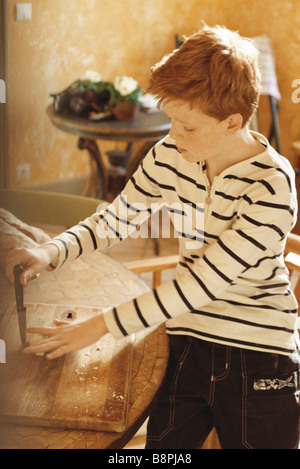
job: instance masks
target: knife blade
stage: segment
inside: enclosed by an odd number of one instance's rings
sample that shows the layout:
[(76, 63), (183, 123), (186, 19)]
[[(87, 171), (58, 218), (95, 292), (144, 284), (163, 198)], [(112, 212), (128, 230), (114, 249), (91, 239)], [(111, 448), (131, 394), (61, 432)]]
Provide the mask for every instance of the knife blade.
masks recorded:
[(21, 265), (17, 265), (14, 267), (15, 285), (15, 290), (16, 302), (18, 318), (19, 329), (22, 346), (25, 347), (26, 345), (26, 331), (27, 327), (26, 314), (26, 308), (24, 305), (24, 291), (23, 286), (20, 281), (20, 276), (24, 271), (24, 267)]

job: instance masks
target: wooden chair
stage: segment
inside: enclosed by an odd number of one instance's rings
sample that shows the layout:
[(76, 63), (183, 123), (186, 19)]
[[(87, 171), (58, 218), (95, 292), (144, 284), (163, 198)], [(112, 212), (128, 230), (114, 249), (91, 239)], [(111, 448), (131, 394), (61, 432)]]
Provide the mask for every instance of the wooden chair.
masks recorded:
[(179, 261), (179, 255), (175, 255), (171, 256), (160, 256), (141, 260), (131, 261), (124, 263), (124, 265), (135, 273), (138, 274), (152, 272), (152, 288), (154, 289), (160, 285), (161, 281), (162, 271), (168, 269), (175, 269)]

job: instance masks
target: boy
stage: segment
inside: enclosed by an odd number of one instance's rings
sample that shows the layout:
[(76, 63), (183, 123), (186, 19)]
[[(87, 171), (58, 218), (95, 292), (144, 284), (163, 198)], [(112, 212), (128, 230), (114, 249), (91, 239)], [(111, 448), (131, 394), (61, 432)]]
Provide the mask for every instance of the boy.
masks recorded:
[(152, 325), (165, 322), (170, 339), (170, 361), (158, 402), (149, 420), (146, 448), (199, 448), (212, 428), (216, 428), (222, 448), (297, 448), (299, 437), (299, 404), (297, 400), (299, 369), (298, 341), (296, 328), (297, 304), (291, 289), (283, 255), (286, 237), (295, 224), (297, 207), (293, 170), (288, 162), (274, 151), (262, 135), (249, 131), (247, 124), (257, 106), (260, 88), (256, 51), (251, 42), (222, 27), (210, 28), (206, 26), (152, 69), (149, 91), (158, 96), (172, 122), (170, 134), (152, 149), (118, 198), (103, 212), (97, 213), (37, 250), (14, 250), (8, 258), (7, 275), (13, 281), (12, 271), (15, 264), (22, 263), (25, 268), (23, 283), (48, 266), (57, 268), (81, 255), (109, 245), (128, 235), (128, 226), (135, 228), (137, 217), (148, 216), (152, 205), (165, 204), (180, 235), (180, 261), (176, 273), (176, 280), (165, 283), (156, 289), (77, 326), (68, 325), (57, 328), (38, 328), (33, 330), (49, 336), (44, 342), (27, 349), (28, 354), (44, 350), (50, 360), (92, 343), (108, 331), (118, 338)]

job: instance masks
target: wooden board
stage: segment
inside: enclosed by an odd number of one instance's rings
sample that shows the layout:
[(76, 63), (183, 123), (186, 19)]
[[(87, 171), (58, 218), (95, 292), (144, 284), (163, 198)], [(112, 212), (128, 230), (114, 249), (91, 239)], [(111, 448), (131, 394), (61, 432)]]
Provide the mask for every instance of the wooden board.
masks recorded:
[[(16, 307), (12, 303), (1, 307), (3, 313), (0, 317), (1, 338), (5, 339), (6, 349), (6, 363), (0, 365), (0, 416), (7, 421), (19, 424), (38, 425), (52, 427), (121, 432), (126, 428), (126, 424), (133, 346), (133, 337), (129, 337), (117, 342), (108, 334), (91, 346), (52, 361), (40, 356), (22, 354), (17, 318)], [(67, 309), (76, 313), (77, 320), (82, 320), (92, 315), (101, 313), (101, 309), (89, 307), (79, 307), (43, 304), (27, 304), (27, 326), (40, 325), (52, 326), (54, 317), (64, 317)]]

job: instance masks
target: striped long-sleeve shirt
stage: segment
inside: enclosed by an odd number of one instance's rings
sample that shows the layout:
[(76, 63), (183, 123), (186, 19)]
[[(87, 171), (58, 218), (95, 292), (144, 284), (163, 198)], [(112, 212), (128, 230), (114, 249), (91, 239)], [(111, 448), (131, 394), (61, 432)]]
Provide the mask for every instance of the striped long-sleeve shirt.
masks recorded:
[(175, 279), (167, 282), (131, 301), (123, 303), (104, 313), (104, 318), (109, 330), (117, 339), (149, 326), (166, 322), (166, 329), (169, 334), (188, 334), (208, 341), (256, 350), (290, 355), (296, 349), (297, 335), (295, 328), (297, 313), (297, 302), (290, 288), (288, 272), (285, 266), (283, 254), (287, 235), (294, 226), (297, 214), (297, 203), (293, 170), (289, 162), (275, 151), (261, 134), (251, 133), (265, 145), (265, 149), (261, 154), (233, 165), (217, 176), (210, 185), (206, 176), (204, 163), (189, 163), (182, 158), (169, 136), (158, 143), (148, 154), (121, 194), (107, 208), (83, 221), (51, 241), (58, 246), (60, 253), (57, 268), (80, 255), (109, 246), (128, 236), (153, 211), (164, 205), (168, 211), (179, 238), (180, 261), (177, 267)]

